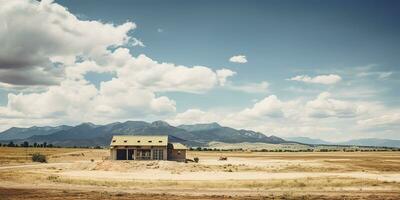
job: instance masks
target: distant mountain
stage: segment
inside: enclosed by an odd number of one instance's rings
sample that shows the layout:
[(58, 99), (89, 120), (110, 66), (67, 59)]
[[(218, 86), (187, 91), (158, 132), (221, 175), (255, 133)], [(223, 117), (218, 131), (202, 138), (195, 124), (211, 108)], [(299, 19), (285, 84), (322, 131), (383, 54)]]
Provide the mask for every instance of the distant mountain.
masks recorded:
[(382, 139), (372, 138), (360, 139), (356, 139), (343, 142), (330, 142), (319, 139), (315, 139), (306, 137), (285, 137), (284, 139), (287, 141), (292, 141), (301, 143), (306, 144), (314, 144), (335, 145), (349, 145), (366, 146), (387, 147), (396, 147), (400, 148), (400, 140)]
[(306, 144), (333, 144), (330, 142), (319, 139), (317, 139), (306, 137), (285, 137), (284, 139), (288, 141), (292, 141), (301, 143)]
[(168, 135), (171, 141), (184, 143), (190, 146), (207, 146), (208, 143), (213, 141), (229, 143), (248, 142), (275, 143), (274, 144), (287, 142), (281, 138), (273, 136), (268, 137), (261, 133), (247, 130), (239, 130), (227, 127), (223, 127), (216, 123), (205, 124), (183, 125), (175, 127), (163, 121), (156, 121), (151, 123), (140, 121), (129, 121), (122, 123), (118, 122), (104, 125), (97, 125), (90, 123), (83, 123), (74, 127), (70, 126), (48, 127), (14, 128), (9, 129), (0, 134), (0, 140), (14, 140), (14, 142), (20, 142), (27, 141), (31, 143), (35, 142), (40, 143), (45, 142), (61, 146), (108, 146), (113, 135)]
[(357, 139), (351, 140), (344, 142), (339, 143), (339, 144), (346, 145), (351, 145), (366, 146), (370, 146), (389, 147), (395, 147), (400, 148), (400, 140), (383, 139), (373, 138), (368, 138), (364, 139)]
[(0, 133), (0, 140), (6, 140), (23, 139), (28, 138), (35, 135), (48, 135), (59, 131), (71, 129), (73, 127), (71, 126), (61, 125), (63, 126), (50, 127), (52, 126), (39, 127), (35, 126), (28, 128), (19, 128), (13, 127), (4, 131)]
[(222, 127), (217, 123), (213, 122), (215, 123), (204, 124), (200, 124), (186, 125), (182, 125), (176, 126), (179, 128), (189, 131), (197, 131), (208, 130), (220, 128)]
[[(229, 143), (250, 142), (273, 143), (284, 143), (287, 141), (275, 136), (268, 137), (262, 133), (246, 130), (239, 130), (228, 127), (223, 127), (216, 123), (206, 124), (184, 125), (176, 127), (172, 126), (166, 122), (162, 121), (157, 121), (150, 123), (139, 121), (128, 121), (123, 123), (118, 122), (105, 125), (97, 125), (90, 123), (85, 123), (72, 127), (62, 129), (48, 133), (30, 132), (23, 137), (15, 137), (3, 139), (4, 140), (15, 140), (15, 142), (20, 142), (24, 141), (41, 143), (44, 142), (50, 143), (61, 146), (104, 146), (108, 145), (113, 135), (168, 135), (171, 141), (181, 142), (190, 146), (207, 146), (208, 143), (213, 141)], [(0, 133), (1, 135), (5, 133)], [(11, 128), (15, 129), (19, 128)]]
[(195, 140), (203, 143), (207, 143), (212, 141), (216, 141), (228, 143), (251, 142), (277, 143), (282, 143), (286, 142), (286, 141), (278, 137), (273, 136), (269, 137), (261, 133), (248, 130), (239, 130), (228, 127), (223, 127), (216, 123), (209, 124), (205, 124), (185, 125), (177, 126), (190, 132), (193, 138), (187, 138), (190, 140)]
[(36, 142), (40, 143), (45, 142), (61, 146), (108, 146), (113, 135), (168, 135), (171, 141), (184, 143), (189, 146), (206, 146), (213, 142), (225, 143), (229, 144), (238, 143), (260, 143), (277, 144), (295, 142), (304, 144), (319, 145), (317, 144), (328, 145), (349, 145), (366, 146), (389, 147), (396, 147), (400, 148), (400, 140), (380, 139), (375, 138), (359, 139), (336, 143), (307, 137), (289, 137), (284, 139), (274, 136), (267, 136), (259, 132), (249, 130), (237, 129), (222, 126), (217, 123), (200, 124), (173, 126), (163, 121), (155, 121), (151, 123), (140, 121), (126, 121), (125, 123), (117, 122), (104, 125), (96, 125), (92, 123), (85, 123), (75, 126), (68, 126), (64, 125), (52, 127), (51, 126), (39, 127), (35, 126), (28, 128), (21, 128), (13, 127), (0, 133), (0, 139), (1, 143), (12, 141), (16, 143), (21, 143), (26, 140), (31, 143)]

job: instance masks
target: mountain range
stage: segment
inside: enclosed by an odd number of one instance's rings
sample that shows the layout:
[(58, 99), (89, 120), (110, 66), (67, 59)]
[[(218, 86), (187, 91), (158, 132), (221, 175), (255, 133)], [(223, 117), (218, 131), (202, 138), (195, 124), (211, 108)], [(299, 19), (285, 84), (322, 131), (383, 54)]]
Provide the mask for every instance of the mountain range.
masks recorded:
[(230, 143), (248, 142), (279, 143), (285, 143), (286, 141), (278, 137), (274, 136), (269, 137), (261, 133), (253, 131), (240, 129), (239, 130), (228, 127), (223, 127), (216, 123), (206, 124), (184, 125), (175, 127), (163, 121), (157, 121), (150, 123), (142, 121), (127, 121), (122, 123), (118, 122), (105, 125), (97, 125), (90, 123), (85, 123), (75, 126), (38, 127), (22, 128), (11, 128), (0, 133), (0, 141), (9, 141), (20, 142), (27, 141), (31, 143), (35, 142), (40, 143), (45, 142), (60, 146), (108, 146), (113, 135), (168, 135), (171, 141), (180, 142), (190, 146), (205, 146), (212, 141), (216, 141)]
[(373, 138), (351, 140), (344, 142), (337, 142), (337, 143), (306, 137), (289, 137), (284, 139), (274, 136), (267, 136), (262, 133), (249, 130), (231, 128), (222, 126), (217, 123), (186, 125), (173, 126), (163, 121), (155, 121), (151, 123), (140, 121), (126, 121), (125, 123), (117, 122), (104, 125), (98, 125), (91, 123), (85, 123), (75, 126), (70, 126), (64, 125), (52, 127), (52, 126), (21, 128), (13, 127), (0, 133), (0, 143), (12, 141), (16, 143), (21, 143), (25, 141), (32, 143), (36, 142), (39, 143), (47, 142), (59, 146), (108, 146), (113, 135), (168, 135), (171, 141), (184, 143), (189, 146), (206, 146), (211, 142), (236, 143), (268, 143), (272, 144), (289, 143), (298, 143), (314, 145), (350, 145), (367, 146), (396, 147), (400, 148), (400, 140), (381, 139)]
[(317, 145), (317, 144), (330, 145), (349, 145), (366, 146), (387, 147), (393, 147), (400, 148), (400, 140), (385, 139), (375, 138), (371, 138), (355, 139), (342, 142), (331, 142), (319, 139), (317, 139), (306, 137), (285, 137), (284, 139), (288, 141), (299, 142), (299, 143)]

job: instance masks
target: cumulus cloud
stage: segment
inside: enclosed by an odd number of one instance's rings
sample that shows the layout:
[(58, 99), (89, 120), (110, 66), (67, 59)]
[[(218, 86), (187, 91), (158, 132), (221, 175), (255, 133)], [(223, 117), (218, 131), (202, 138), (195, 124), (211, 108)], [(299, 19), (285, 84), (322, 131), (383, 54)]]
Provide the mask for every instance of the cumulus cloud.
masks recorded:
[(237, 73), (228, 69), (220, 69), (222, 70), (217, 70), (216, 72), (219, 83), (222, 86), (224, 86), (226, 82), (228, 77), (234, 76)]
[(312, 77), (305, 75), (300, 75), (293, 77), (287, 80), (298, 81), (308, 83), (325, 84), (327, 85), (334, 84), (342, 80), (342, 78), (338, 75), (334, 74), (331, 74), (327, 75), (321, 75), (313, 77)]
[[(60, 70), (54, 70), (54, 62), (65, 64), (70, 64), (74, 62), (77, 55), (85, 56), (89, 56), (93, 59), (100, 57), (107, 52), (107, 47), (123, 45), (129, 41), (128, 32), (136, 27), (134, 23), (128, 22), (121, 25), (106, 24), (96, 21), (84, 21), (80, 20), (63, 7), (50, 1), (43, 1), (39, 2), (26, 0), (28, 1), (0, 1), (0, 42), (3, 46), (0, 50), (0, 74), (2, 75), (1, 82), (19, 85), (52, 84), (59, 82)], [(58, 77), (57, 79), (43, 80), (51, 76)], [(18, 77), (18, 79), (8, 79), (3, 77), (13, 77)], [(33, 73), (21, 73), (21, 69), (26, 72), (35, 72)]]
[(258, 102), (256, 102), (252, 108), (248, 108), (239, 113), (239, 114), (244, 116), (245, 117), (250, 117), (250, 118), (266, 116), (271, 117), (283, 117), (282, 104), (282, 103), (275, 95), (271, 95)]
[(242, 63), (247, 63), (247, 59), (245, 55), (235, 55), (237, 56), (232, 56), (229, 60), (230, 62), (244, 64)]
[[(156, 61), (144, 55), (133, 56), (124, 45), (133, 45), (144, 46), (142, 42), (128, 34), (137, 26), (131, 22), (117, 25), (95, 21), (86, 21), (78, 19), (65, 8), (51, 1), (0, 1), (0, 42), (4, 45), (0, 52), (0, 86), (14, 92), (8, 94), (8, 101), (6, 106), (0, 106), (0, 124), (15, 125), (23, 125), (35, 123), (57, 123), (90, 121), (97, 122), (137, 118), (142, 120), (150, 116), (162, 117), (176, 112), (176, 102), (166, 96), (160, 95), (159, 92), (176, 91), (194, 93), (202, 93), (225, 83), (236, 72), (226, 69), (214, 70), (205, 66), (186, 66)], [(111, 73), (115, 76), (110, 80), (101, 82), (97, 89), (93, 83), (86, 80), (85, 76), (88, 72)]]
[(144, 88), (157, 92), (174, 91), (197, 93), (201, 93), (211, 89), (220, 84), (224, 84), (227, 78), (235, 74), (235, 72), (227, 69), (223, 69), (215, 71), (205, 66), (197, 66), (189, 67), (181, 65), (176, 65), (172, 63), (159, 63), (144, 55), (140, 55), (136, 58), (131, 56), (126, 49), (121, 48), (113, 54), (114, 57), (118, 57), (115, 62), (123, 63), (116, 68), (118, 78), (124, 83), (133, 87)]
[(319, 118), (334, 117), (344, 118), (347, 117), (355, 117), (358, 111), (358, 105), (350, 102), (337, 100), (333, 98), (331, 98), (331, 94), (327, 92), (322, 92), (324, 93), (319, 94), (317, 98), (308, 102), (307, 102), (306, 106), (308, 115), (311, 117)]
[(280, 99), (274, 95), (270, 95), (241, 110), (234, 110), (221, 112), (213, 110), (208, 111), (195, 109), (179, 113), (169, 121), (181, 124), (205, 123), (214, 121), (226, 126), (234, 127), (240, 129), (249, 129), (262, 132), (268, 135), (272, 134), (282, 136), (301, 136), (318, 137), (334, 139), (349, 139), (348, 133), (351, 132), (353, 136), (360, 134), (359, 137), (363, 137), (362, 135), (365, 130), (379, 127), (383, 130), (389, 130), (398, 123), (399, 115), (377, 102), (349, 101), (335, 98), (332, 94), (326, 92), (322, 92), (312, 99), (298, 99), (286, 101)]
[(189, 109), (181, 113), (179, 113), (172, 119), (166, 120), (170, 123), (176, 125), (186, 124), (205, 123), (210, 123), (214, 122), (219, 121), (221, 117), (219, 114), (211, 112), (206, 112), (199, 109)]
[(370, 118), (364, 119), (357, 121), (358, 124), (364, 127), (368, 127), (369, 128), (374, 127), (393, 126), (400, 126), (400, 111), (397, 110), (397, 112), (392, 112), (386, 113), (382, 115), (378, 116), (374, 116)]

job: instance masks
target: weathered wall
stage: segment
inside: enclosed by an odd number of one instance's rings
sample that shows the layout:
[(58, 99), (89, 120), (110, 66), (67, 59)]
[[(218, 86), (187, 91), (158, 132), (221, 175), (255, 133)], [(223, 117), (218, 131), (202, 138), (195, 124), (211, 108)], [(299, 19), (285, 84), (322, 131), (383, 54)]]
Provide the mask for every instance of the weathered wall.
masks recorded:
[(169, 149), (169, 151), (168, 160), (185, 161), (186, 159), (186, 150), (179, 150), (173, 149)]
[[(134, 149), (133, 157), (136, 161), (136, 149), (152, 149), (150, 150), (157, 149), (162, 149), (163, 151), (163, 159), (166, 160), (168, 155), (167, 148), (165, 147), (160, 147), (142, 146), (141, 147), (135, 146), (118, 146), (111, 149), (110, 150), (110, 159), (112, 160), (116, 160), (117, 158), (117, 149)], [(151, 157), (153, 157), (153, 153), (151, 150)]]

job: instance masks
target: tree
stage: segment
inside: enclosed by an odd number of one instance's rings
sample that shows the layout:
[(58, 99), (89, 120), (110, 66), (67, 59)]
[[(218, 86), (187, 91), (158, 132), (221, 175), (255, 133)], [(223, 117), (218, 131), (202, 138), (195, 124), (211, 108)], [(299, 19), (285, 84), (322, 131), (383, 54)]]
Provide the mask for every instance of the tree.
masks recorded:
[(35, 142), (34, 141), (33, 147), (38, 147), (38, 144)]
[(22, 145), (22, 147), (29, 147), (29, 142), (25, 141), (24, 141)]
[(13, 141), (10, 141), (8, 145), (6, 146), (11, 147), (15, 147), (15, 143), (14, 145)]
[(47, 142), (44, 142), (43, 145), (44, 148), (48, 147), (47, 146)]

